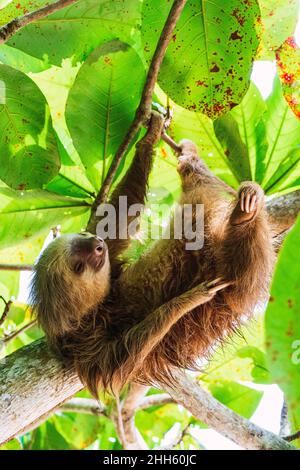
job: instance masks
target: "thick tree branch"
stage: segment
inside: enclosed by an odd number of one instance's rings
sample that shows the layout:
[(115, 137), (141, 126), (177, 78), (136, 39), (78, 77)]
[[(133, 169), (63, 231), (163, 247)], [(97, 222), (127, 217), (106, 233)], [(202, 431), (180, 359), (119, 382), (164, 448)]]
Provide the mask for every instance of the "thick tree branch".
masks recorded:
[(166, 49), (172, 36), (173, 31), (184, 7), (187, 0), (174, 0), (172, 7), (163, 29), (157, 43), (156, 49), (151, 62), (146, 79), (141, 98), (140, 103), (136, 112), (135, 117), (125, 137), (118, 150), (110, 167), (100, 191), (96, 197), (91, 212), (91, 216), (88, 225), (87, 230), (93, 233), (96, 233), (96, 213), (98, 206), (105, 202), (115, 174), (130, 144), (141, 127), (144, 122), (150, 117), (151, 109), (152, 97), (159, 70), (165, 54)]
[[(2, 360), (0, 366), (0, 444), (24, 432), (43, 420), (52, 412), (83, 387), (72, 367), (66, 367), (54, 357), (48, 348), (44, 340), (40, 340), (21, 349)], [(175, 379), (174, 388), (161, 385), (160, 388), (165, 388), (175, 401), (181, 404), (196, 417), (238, 444), (248, 449), (293, 449), (290, 444), (277, 436), (254, 425), (220, 403), (183, 374), (177, 373)], [(133, 409), (133, 398), (128, 398), (128, 417)], [(126, 408), (126, 400), (123, 406)], [(136, 396), (134, 391), (132, 397)]]
[(267, 209), (271, 219), (274, 222), (276, 229), (277, 234), (282, 233), (290, 229), (295, 222), (298, 215), (300, 211), (300, 190), (295, 191), (279, 197), (270, 199), (267, 203)]
[(276, 450), (280, 449), (285, 450), (290, 450), (295, 449), (284, 440), (276, 435), (257, 426), (220, 403), (185, 374), (179, 371), (174, 373), (175, 377), (175, 381), (173, 387), (163, 386), (173, 398), (177, 402), (184, 406), (188, 410), (198, 419), (202, 421), (221, 434), (246, 449), (259, 450)]
[(41, 8), (35, 11), (28, 13), (21, 17), (17, 17), (5, 25), (0, 28), (0, 44), (4, 43), (14, 35), (17, 31), (31, 23), (34, 22), (70, 5), (79, 1), (77, 0), (59, 0), (56, 2)]

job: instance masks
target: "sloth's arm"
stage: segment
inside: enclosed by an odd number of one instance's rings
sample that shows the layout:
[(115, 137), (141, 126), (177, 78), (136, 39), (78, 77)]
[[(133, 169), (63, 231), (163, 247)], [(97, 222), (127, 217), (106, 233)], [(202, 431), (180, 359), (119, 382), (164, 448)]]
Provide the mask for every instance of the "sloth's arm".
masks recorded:
[[(147, 132), (143, 138), (136, 144), (136, 152), (130, 167), (112, 194), (109, 203), (114, 206), (116, 213), (116, 239), (106, 239), (109, 250), (111, 263), (113, 263), (120, 254), (127, 249), (130, 243), (130, 237), (128, 233), (128, 227), (130, 223), (139, 220), (139, 215), (131, 215), (127, 217), (129, 207), (135, 204), (140, 205), (144, 205), (148, 186), (148, 180), (152, 165), (154, 152), (154, 148), (160, 139), (163, 128), (164, 118), (158, 113), (153, 111)], [(120, 196), (126, 196), (120, 205)]]
[(116, 371), (112, 380), (112, 389), (117, 391), (121, 389), (127, 382), (135, 378), (136, 374), (141, 369), (146, 358), (160, 342), (169, 331), (174, 324), (183, 316), (196, 307), (210, 301), (219, 290), (223, 289), (230, 284), (219, 279), (209, 282), (205, 282), (186, 292), (181, 295), (170, 300), (152, 312), (145, 318), (125, 333), (122, 339), (119, 340), (126, 352), (127, 359)]

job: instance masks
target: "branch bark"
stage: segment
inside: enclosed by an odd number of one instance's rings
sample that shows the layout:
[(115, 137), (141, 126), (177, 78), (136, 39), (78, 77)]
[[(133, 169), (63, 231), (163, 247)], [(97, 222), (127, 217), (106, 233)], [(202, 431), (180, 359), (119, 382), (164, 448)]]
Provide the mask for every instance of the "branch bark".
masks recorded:
[[(16, 436), (22, 434), (44, 420), (56, 409), (77, 392), (82, 389), (82, 385), (72, 367), (65, 366), (53, 356), (44, 340), (39, 340), (21, 349), (2, 360), (0, 366), (0, 445)], [(171, 396), (173, 400), (181, 404), (196, 417), (238, 444), (248, 449), (295, 449), (292, 445), (279, 437), (254, 425), (217, 401), (182, 373), (176, 373), (174, 388), (160, 384)], [(134, 389), (126, 404), (125, 400), (123, 411), (127, 407), (128, 422), (132, 422), (132, 415), (137, 401), (138, 391)], [(139, 391), (141, 398), (145, 392), (145, 389)]]
[(3, 44), (19, 30), (25, 26), (49, 15), (74, 3), (78, 3), (78, 0), (59, 0), (56, 2), (41, 8), (35, 11), (28, 13), (23, 16), (16, 18), (0, 28), (0, 44)]
[(152, 97), (159, 70), (165, 54), (166, 49), (171, 39), (173, 31), (184, 7), (187, 0), (174, 0), (173, 4), (157, 44), (148, 72), (142, 94), (140, 102), (133, 121), (128, 131), (115, 156), (100, 190), (96, 197), (92, 207), (90, 219), (88, 223), (87, 230), (92, 233), (96, 233), (96, 224), (97, 222), (96, 213), (98, 206), (105, 202), (114, 177), (123, 157), (132, 141), (144, 122), (150, 118)]
[(164, 389), (172, 396), (174, 400), (182, 405), (198, 419), (202, 421), (221, 434), (246, 449), (255, 450), (291, 450), (295, 448), (289, 444), (283, 439), (270, 432), (255, 425), (248, 420), (242, 417), (219, 402), (182, 372), (174, 372), (175, 380), (173, 387), (164, 385)]

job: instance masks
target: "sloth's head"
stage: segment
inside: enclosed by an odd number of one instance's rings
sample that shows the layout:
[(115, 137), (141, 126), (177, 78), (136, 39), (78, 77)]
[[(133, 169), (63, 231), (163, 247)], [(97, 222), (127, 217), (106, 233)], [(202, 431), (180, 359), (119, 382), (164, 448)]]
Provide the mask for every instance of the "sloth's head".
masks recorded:
[(110, 267), (107, 247), (103, 240), (88, 233), (64, 235), (52, 241), (42, 253), (35, 265), (31, 282), (30, 301), (36, 313), (38, 321), (50, 340), (69, 332), (78, 327), (82, 317), (105, 298), (110, 288)]

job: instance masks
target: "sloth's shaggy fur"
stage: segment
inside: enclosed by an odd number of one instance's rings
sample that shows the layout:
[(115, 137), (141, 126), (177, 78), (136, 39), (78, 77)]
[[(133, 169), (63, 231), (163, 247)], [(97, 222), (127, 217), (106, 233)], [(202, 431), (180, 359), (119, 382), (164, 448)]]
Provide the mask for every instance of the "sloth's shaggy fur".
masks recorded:
[[(34, 299), (39, 321), (45, 329), (49, 339), (63, 354), (72, 358), (82, 381), (95, 396), (99, 386), (116, 392), (131, 379), (147, 383), (172, 381), (172, 367), (196, 368), (198, 359), (208, 355), (212, 347), (238, 328), (243, 318), (251, 314), (256, 304), (267, 298), (269, 282), (274, 262), (274, 251), (271, 227), (264, 209), (264, 194), (259, 186), (252, 182), (243, 183), (237, 194), (214, 176), (198, 156), (194, 144), (189, 141), (182, 141), (178, 170), (182, 183), (182, 192), (180, 204), (204, 204), (204, 247), (194, 251), (186, 251), (186, 239), (160, 240), (134, 264), (119, 265), (118, 255), (128, 246), (128, 240), (112, 240), (107, 242), (112, 270), (110, 292), (103, 288), (104, 296), (97, 296), (97, 307), (80, 310), (80, 322), (59, 334), (51, 325), (52, 321), (57, 323), (57, 314), (53, 315), (52, 295), (65, 297), (66, 285), (57, 281), (52, 285), (53, 271), (63, 276), (66, 268), (61, 267), (70, 262), (67, 247), (70, 239), (66, 237), (59, 243), (66, 244), (66, 249), (60, 251), (64, 263), (54, 263), (53, 246), (43, 257), (48, 258), (51, 270), (37, 264), (33, 287)], [(152, 162), (153, 148), (161, 134), (162, 120), (154, 116), (147, 135), (137, 144), (136, 155), (128, 172), (111, 198), (115, 204), (119, 195), (128, 195), (128, 204), (144, 202), (149, 174)], [(69, 294), (70, 309), (64, 308), (60, 313), (63, 318), (71, 315), (74, 309), (82, 307)], [(107, 285), (108, 269), (95, 273), (95, 281)], [(38, 292), (35, 286), (40, 282), (43, 287)], [(91, 282), (91, 293), (95, 290), (95, 283)], [(171, 233), (173, 233), (173, 221), (171, 220)]]

